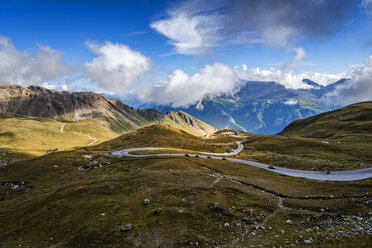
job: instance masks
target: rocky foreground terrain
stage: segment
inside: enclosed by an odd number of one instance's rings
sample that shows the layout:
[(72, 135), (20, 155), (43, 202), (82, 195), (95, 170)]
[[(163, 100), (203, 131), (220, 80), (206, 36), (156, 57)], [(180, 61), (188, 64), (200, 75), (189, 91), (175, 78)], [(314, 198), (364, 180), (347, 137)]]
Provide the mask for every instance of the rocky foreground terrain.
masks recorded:
[[(193, 153), (197, 151), (218, 153), (229, 152), (237, 140), (245, 139), (243, 151), (235, 157), (255, 160), (263, 151), (252, 149), (252, 140), (260, 138), (241, 132), (236, 134), (230, 130), (217, 132), (213, 137), (207, 139), (193, 136), (177, 128), (161, 125), (154, 125), (145, 127), (100, 144), (69, 151), (55, 152), (48, 155), (6, 166), (0, 169), (0, 219), (0, 243), (6, 247), (106, 247), (335, 247), (369, 247), (371, 240), (372, 212), (371, 179), (352, 182), (341, 182), (319, 181), (285, 176), (269, 171), (228, 161), (205, 159), (187, 156), (179, 157), (152, 157), (138, 158), (109, 156), (108, 152), (135, 147), (173, 147), (175, 152)], [(326, 145), (319, 141), (319, 147)], [(163, 152), (173, 152), (168, 149)]]

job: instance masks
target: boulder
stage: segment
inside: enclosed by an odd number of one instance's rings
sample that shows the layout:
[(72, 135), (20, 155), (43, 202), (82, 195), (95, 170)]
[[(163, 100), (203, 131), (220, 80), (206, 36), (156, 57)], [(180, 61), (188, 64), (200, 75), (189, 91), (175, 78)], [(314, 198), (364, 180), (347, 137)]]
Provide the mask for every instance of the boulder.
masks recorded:
[(158, 208), (154, 210), (153, 213), (154, 214), (160, 214), (162, 210), (161, 208)]
[(145, 200), (144, 198), (143, 204), (145, 205), (149, 205), (150, 203), (150, 199), (146, 198)]
[(126, 225), (120, 228), (119, 231), (120, 232), (127, 232), (131, 230), (132, 228), (133, 230), (133, 225), (131, 224), (126, 224)]

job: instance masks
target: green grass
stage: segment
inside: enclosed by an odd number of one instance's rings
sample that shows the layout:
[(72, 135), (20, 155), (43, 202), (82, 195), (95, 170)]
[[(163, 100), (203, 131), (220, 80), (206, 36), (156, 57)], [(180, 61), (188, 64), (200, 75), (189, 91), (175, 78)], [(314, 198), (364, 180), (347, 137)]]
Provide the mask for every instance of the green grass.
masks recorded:
[[(13, 189), (8, 185), (3, 184), (0, 189), (0, 247), (98, 247), (197, 247), (213, 247), (224, 245), (228, 247), (245, 247), (260, 244), (264, 247), (286, 247), (292, 244), (298, 247), (339, 247), (346, 244), (362, 247), (370, 243), (371, 237), (360, 232), (345, 237), (337, 232), (348, 228), (352, 230), (358, 224), (351, 220), (340, 221), (334, 218), (337, 214), (370, 217), (369, 194), (372, 188), (372, 179), (355, 182), (321, 182), (285, 176), (250, 166), (229, 162), (185, 157), (169, 158), (116, 158), (105, 155), (110, 151), (134, 147), (173, 147), (181, 149), (209, 151), (228, 151), (225, 142), (233, 144), (236, 139), (228, 137), (221, 137), (214, 139), (201, 139), (180, 130), (162, 125), (145, 127), (98, 145), (50, 154), (0, 168), (0, 182), (25, 182), (20, 189)], [(127, 233), (118, 232), (119, 227), (129, 223), (135, 227)], [(266, 228), (256, 230), (254, 224), (246, 225), (242, 221), (243, 216), (251, 223), (261, 224)], [(314, 238), (312, 244), (303, 246), (306, 238)], [(152, 214), (155, 208), (162, 208), (161, 214)], [(279, 208), (279, 195), (283, 198), (283, 208)], [(145, 198), (152, 200), (149, 205), (142, 204)], [(229, 223), (231, 228), (224, 228), (224, 223)], [(108, 161), (111, 165), (97, 166)], [(219, 173), (226, 177), (217, 180)], [(183, 209), (185, 213), (178, 213), (176, 209)], [(88, 161), (83, 155), (93, 156)], [(294, 224), (285, 224), (289, 218)], [(323, 197), (321, 201), (315, 197)], [(85, 169), (79, 170), (83, 165)]]
[(93, 119), (85, 119), (87, 120), (82, 120), (75, 122), (66, 123), (64, 130), (66, 132), (75, 132), (87, 135), (90, 135), (101, 141), (104, 141), (115, 138), (119, 135), (111, 130), (110, 131), (109, 125), (105, 122), (100, 121)]
[(272, 135), (249, 135), (244, 143), (244, 151), (237, 156), (248, 160), (253, 160), (273, 165), (296, 169), (324, 171), (325, 170), (333, 171), (344, 170), (359, 169), (366, 168), (366, 164), (372, 164), (372, 136), (368, 135), (348, 135), (341, 139), (333, 140), (327, 140), (328, 144), (322, 142), (322, 139), (309, 138), (292, 136)]
[[(29, 158), (47, 154), (48, 152), (75, 149), (90, 144), (93, 140), (86, 135), (96, 138), (101, 142), (118, 136), (98, 121), (93, 119), (74, 122), (66, 122), (54, 121), (50, 119), (35, 118), (2, 116), (0, 120), (0, 147), (7, 149), (7, 156), (10, 156), (12, 160), (17, 160), (25, 158)], [(65, 124), (64, 132), (61, 132), (62, 124)]]
[(306, 137), (325, 139), (336, 139), (341, 138), (348, 134), (357, 135), (363, 134), (370, 135), (372, 132), (372, 117), (371, 112), (372, 106), (372, 102), (363, 102), (354, 104), (332, 111), (327, 112), (317, 115), (297, 120), (288, 125), (280, 134), (289, 136), (292, 135)]

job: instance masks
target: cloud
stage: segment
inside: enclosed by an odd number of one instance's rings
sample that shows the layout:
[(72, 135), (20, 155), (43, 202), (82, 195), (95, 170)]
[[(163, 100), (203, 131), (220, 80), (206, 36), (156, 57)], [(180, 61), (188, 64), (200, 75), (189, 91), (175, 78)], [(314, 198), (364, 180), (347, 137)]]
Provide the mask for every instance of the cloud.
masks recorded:
[(349, 76), (349, 72), (344, 72), (336, 74), (327, 73), (309, 72), (305, 72), (297, 75), (301, 79), (309, 79), (315, 82), (320, 85), (325, 86), (329, 85), (338, 81), (342, 79), (350, 77)]
[(299, 48), (295, 48), (294, 50), (296, 53), (295, 57), (288, 63), (284, 63), (282, 67), (282, 70), (286, 72), (294, 71), (292, 70), (306, 57), (306, 53), (304, 49), (301, 47), (297, 47)]
[(354, 1), (343, 1), (340, 5), (340, 1), (334, 0), (316, 0), (312, 1), (294, 0), (285, 0), (281, 1), (273, 0), (253, 0), (247, 1), (235, 0), (231, 0), (227, 7), (225, 32), (233, 33), (245, 31), (253, 31), (259, 33), (264, 41), (269, 44), (286, 46), (290, 42), (299, 36), (314, 37), (319, 37), (331, 33), (345, 17), (347, 12)]
[(333, 83), (343, 78), (348, 77), (348, 73), (330, 74), (326, 73), (306, 72), (298, 74), (292, 71), (287, 72), (279, 69), (269, 68), (271, 69), (252, 68), (248, 68), (240, 72), (238, 70), (238, 78), (242, 80), (252, 81), (275, 82), (282, 85), (286, 88), (291, 89), (308, 89), (314, 87), (303, 82), (303, 79), (309, 79), (321, 85), (325, 86)]
[(239, 78), (243, 80), (252, 81), (271, 81), (276, 82), (282, 85), (287, 88), (295, 89), (304, 88), (308, 88), (312, 87), (302, 81), (302, 78), (294, 73), (293, 70), (303, 59), (306, 55), (305, 49), (298, 47), (300, 48), (293, 49), (296, 53), (295, 57), (289, 62), (283, 64), (282, 69), (278, 70), (272, 68), (268, 70), (264, 69), (256, 68), (249, 68), (244, 64), (242, 65), (243, 71), (238, 73)]
[(93, 60), (84, 64), (84, 69), (85, 75), (89, 77), (101, 86), (106, 89), (112, 90), (119, 94), (126, 93), (136, 79), (151, 68), (151, 60), (147, 57), (136, 51), (134, 51), (127, 46), (122, 44), (107, 42), (103, 44), (99, 44), (91, 42), (86, 42), (86, 46), (95, 54), (97, 55)]
[[(290, 89), (300, 89), (313, 88), (313, 86), (306, 84), (302, 79), (310, 79), (321, 84), (326, 85), (333, 83), (344, 77), (345, 74), (336, 75), (332, 74), (310, 73), (312, 72), (297, 74), (292, 70), (305, 58), (307, 52), (302, 48), (293, 49), (296, 53), (292, 60), (283, 64), (282, 69), (272, 69), (250, 68), (246, 65), (242, 63), (242, 70), (238, 72), (237, 67), (232, 68), (226, 65), (219, 63), (215, 63), (211, 65), (207, 65), (197, 73), (190, 75), (179, 69), (172, 72), (165, 81), (150, 86), (145, 84), (139, 85), (136, 91), (137, 97), (141, 100), (148, 103), (154, 103), (165, 106), (178, 107), (188, 107), (194, 104), (198, 110), (203, 109), (202, 101), (205, 99), (212, 99), (219, 96), (232, 94), (246, 81), (251, 81), (276, 82)], [(297, 99), (288, 99), (282, 103), (288, 105), (293, 105), (297, 104)]]
[(205, 0), (182, 2), (171, 7), (166, 18), (152, 23), (150, 26), (163, 35), (167, 37), (175, 48), (175, 52), (182, 54), (195, 54), (212, 47), (231, 44), (251, 44), (264, 43), (276, 46), (287, 46), (299, 37), (306, 37), (315, 38), (328, 35), (335, 30), (339, 30), (340, 24), (346, 17), (351, 5), (355, 4), (355, 0), (340, 2), (336, 0), (316, 0), (312, 1), (294, 0), (285, 0), (281, 1), (273, 0), (252, 0), (248, 1), (236, 0), (227, 1)]
[(147, 89), (141, 88), (141, 93), (137, 96), (142, 100), (149, 102), (153, 102), (162, 105), (169, 105), (172, 107), (187, 107), (196, 103), (198, 109), (202, 109), (203, 107), (201, 103), (203, 99), (210, 98), (232, 93), (236, 85), (237, 81), (236, 74), (233, 69), (226, 65), (219, 63), (215, 63), (211, 65), (207, 65), (198, 72), (191, 76), (182, 70), (176, 70), (171, 73), (166, 81), (156, 87), (148, 88)]
[(51, 48), (47, 46), (41, 46), (39, 51), (37, 54), (37, 64), (36, 69), (37, 67), (38, 72), (43, 78), (44, 80), (47, 79), (49, 80), (72, 72), (73, 71), (72, 67), (69, 66), (62, 62), (62, 61), (64, 54)]
[(44, 82), (46, 83), (42, 83), (41, 86), (48, 89), (54, 90), (58, 87), (56, 85), (48, 83), (49, 82)]
[(349, 77), (349, 72), (343, 73), (335, 74), (312, 72), (295, 73), (294, 70), (299, 63), (305, 58), (306, 54), (305, 50), (300, 47), (293, 49), (296, 53), (293, 59), (289, 62), (283, 63), (281, 69), (276, 69), (272, 68), (268, 69), (254, 68), (249, 68), (244, 64), (242, 64), (242, 71), (235, 70), (239, 79), (247, 81), (256, 81), (271, 82), (275, 82), (282, 85), (286, 88), (291, 89), (308, 89), (314, 87), (303, 82), (303, 79), (309, 79), (321, 85), (326, 86), (340, 80), (341, 79)]
[(313, 88), (301, 80), (305, 78), (303, 78), (299, 75), (296, 74), (292, 71), (287, 72), (279, 69), (275, 69), (271, 68), (269, 69), (253, 68), (248, 68), (247, 70), (242, 72), (238, 72), (238, 77), (243, 80), (248, 81), (256, 81), (271, 82), (275, 82), (282, 85), (286, 88), (291, 89), (298, 89)]
[(283, 102), (285, 105), (295, 105), (299, 102), (295, 99), (289, 99)]
[[(65, 84), (61, 84), (63, 85), (56, 83), (51, 83), (45, 82), (41, 84), (42, 87), (52, 90), (64, 91), (68, 91), (69, 89), (67, 85)], [(72, 90), (71, 88), (70, 90)]]
[(281, 69), (276, 69), (272, 68), (268, 69), (254, 68), (249, 68), (244, 64), (242, 64), (242, 71), (236, 70), (239, 79), (247, 81), (254, 81), (275, 82), (282, 85), (286, 88), (291, 89), (308, 89), (314, 87), (303, 82), (303, 79), (309, 79), (321, 85), (325, 86), (333, 83), (343, 78), (347, 78), (349, 73), (343, 73), (335, 74), (312, 72), (295, 73), (294, 70), (298, 64), (300, 64), (305, 57), (306, 57), (306, 53), (304, 49), (300, 47), (293, 49), (296, 53), (294, 57), (290, 62), (286, 62), (282, 65)]
[(362, 0), (359, 6), (362, 12), (367, 15), (367, 16), (372, 17), (372, 0)]
[(52, 80), (66, 74), (72, 73), (74, 69), (63, 62), (63, 53), (46, 46), (40, 46), (40, 49), (34, 54), (20, 51), (16, 49), (10, 39), (7, 37), (0, 35), (0, 81), (8, 82), (22, 85), (37, 84), (44, 82), (47, 80)]
[(193, 54), (202, 52), (206, 48), (214, 47), (218, 42), (218, 25), (217, 21), (218, 17), (214, 15), (206, 15), (200, 14), (194, 11), (190, 11), (190, 8), (173, 9), (168, 11), (169, 18), (151, 23), (150, 26), (158, 32), (170, 39), (170, 43), (175, 47), (175, 52), (182, 54)]
[(346, 105), (358, 102), (365, 101), (372, 101), (372, 55), (365, 61), (364, 65), (354, 70), (349, 73), (349, 80), (342, 84), (336, 87), (335, 90), (327, 94), (323, 99), (326, 103), (338, 106)]

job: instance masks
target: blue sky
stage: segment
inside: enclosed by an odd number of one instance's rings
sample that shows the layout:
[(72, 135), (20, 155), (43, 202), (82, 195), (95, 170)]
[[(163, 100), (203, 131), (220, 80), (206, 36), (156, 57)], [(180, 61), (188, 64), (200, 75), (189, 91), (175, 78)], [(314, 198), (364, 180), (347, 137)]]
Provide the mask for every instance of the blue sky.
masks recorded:
[[(348, 1), (319, 0), (306, 2), (296, 0), (206, 1), (86, 1), (82, 0), (72, 1), (7, 1), (0, 2), (0, 34), (3, 40), (0, 49), (0, 80), (23, 85), (38, 84), (58, 89), (87, 90), (110, 92), (125, 98), (130, 94), (141, 100), (176, 106), (185, 106), (199, 102), (204, 98), (229, 93), (236, 87), (238, 79), (277, 81), (289, 88), (302, 88), (299, 78), (307, 76), (326, 85), (339, 78), (353, 75), (355, 68), (363, 68), (372, 52), (372, 0)], [(192, 97), (188, 96), (197, 89), (201, 89), (199, 95)], [(6, 61), (17, 61), (9, 66)]]

